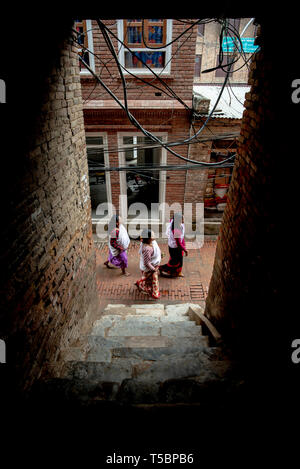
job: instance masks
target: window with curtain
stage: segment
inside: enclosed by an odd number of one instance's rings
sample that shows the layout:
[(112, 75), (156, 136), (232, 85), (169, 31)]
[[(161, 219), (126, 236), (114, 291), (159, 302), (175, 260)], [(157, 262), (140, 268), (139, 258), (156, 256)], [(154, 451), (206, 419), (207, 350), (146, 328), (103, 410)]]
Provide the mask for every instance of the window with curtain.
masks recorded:
[[(75, 28), (78, 33), (77, 39), (79, 50), (78, 48), (78, 53), (87, 64), (90, 65), (90, 61), (89, 52), (84, 50), (89, 48), (87, 31), (87, 27), (86, 20), (79, 19), (75, 19)], [(86, 71), (86, 68), (79, 59), (79, 63), (80, 71), (81, 71), (85, 69)]]
[[(154, 69), (161, 69), (165, 67), (167, 63), (167, 55), (165, 47), (167, 43), (167, 24), (168, 20), (164, 19), (128, 19), (123, 21), (123, 41), (127, 48), (124, 48), (123, 52), (124, 56), (124, 64), (127, 69), (142, 70), (147, 72), (147, 67)], [(130, 51), (126, 49), (130, 47)]]

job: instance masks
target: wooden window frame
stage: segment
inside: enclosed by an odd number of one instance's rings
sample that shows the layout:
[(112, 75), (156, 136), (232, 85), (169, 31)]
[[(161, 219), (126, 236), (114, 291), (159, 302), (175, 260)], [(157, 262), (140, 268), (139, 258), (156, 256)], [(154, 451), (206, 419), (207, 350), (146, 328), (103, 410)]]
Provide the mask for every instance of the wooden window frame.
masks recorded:
[[(88, 49), (90, 50), (86, 53), (88, 53), (89, 59), (89, 65), (92, 70), (95, 71), (95, 65), (93, 51), (94, 51), (93, 44), (92, 27), (91, 20), (86, 19), (79, 22), (79, 21), (74, 20), (75, 28), (75, 30), (78, 25), (79, 27), (83, 27), (84, 37), (84, 41), (83, 46)], [(80, 75), (90, 75), (90, 72), (84, 67), (80, 69)], [(78, 49), (77, 50), (79, 54), (82, 50), (79, 44), (78, 45)]]
[[(169, 76), (171, 72), (172, 45), (166, 45), (172, 41), (172, 37), (173, 19), (163, 19), (159, 24), (161, 25), (163, 21), (164, 27), (164, 43), (163, 47), (159, 46), (155, 46), (155, 43), (151, 43), (151, 48), (147, 47), (142, 47), (141, 44), (133, 44), (126, 42), (126, 33), (125, 26), (128, 24), (123, 22), (128, 21), (130, 25), (130, 20), (117, 20), (118, 36), (124, 44), (119, 49), (119, 59), (121, 64), (125, 69), (124, 74), (126, 75), (131, 73), (148, 76), (152, 74), (148, 68), (141, 63), (137, 66), (126, 66), (126, 54), (129, 48), (132, 53), (138, 53), (142, 52), (151, 53), (160, 52), (164, 53), (164, 62), (161, 66), (153, 67), (153, 70), (157, 73), (159, 73), (163, 76)], [(150, 22), (151, 26), (159, 23), (158, 22)], [(138, 20), (131, 23), (134, 24), (139, 24)], [(149, 19), (147, 23), (149, 26)]]
[(149, 45), (144, 42), (144, 38), (141, 36), (141, 43), (132, 43), (128, 42), (128, 38), (127, 29), (128, 27), (133, 26), (140, 27), (141, 34), (142, 35), (142, 24), (144, 21), (144, 35), (147, 40), (147, 34), (149, 27), (153, 26), (157, 26), (162, 27), (163, 31), (163, 43), (150, 43), (151, 50), (156, 49), (160, 49), (165, 47), (166, 43), (167, 20), (165, 19), (155, 22), (148, 19), (142, 19), (139, 21), (134, 21), (124, 20), (124, 42), (127, 47), (134, 48), (149, 49)]
[[(84, 41), (83, 46), (86, 48), (88, 48), (88, 42), (87, 29), (86, 20), (79, 21), (77, 21), (75, 22), (76, 28), (78, 27), (82, 27), (83, 29), (83, 33), (80, 33), (80, 34), (84, 34)], [(78, 32), (79, 34), (79, 30)]]

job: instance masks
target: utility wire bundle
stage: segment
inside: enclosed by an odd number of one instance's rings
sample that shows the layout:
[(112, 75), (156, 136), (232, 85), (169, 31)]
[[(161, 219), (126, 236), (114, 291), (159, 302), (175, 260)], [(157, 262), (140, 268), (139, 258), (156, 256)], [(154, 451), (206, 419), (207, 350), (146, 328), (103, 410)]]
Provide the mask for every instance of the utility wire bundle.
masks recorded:
[[(219, 38), (219, 64), (215, 67), (211, 69), (205, 70), (201, 73), (206, 73), (221, 68), (225, 73), (225, 78), (216, 101), (201, 127), (191, 136), (183, 140), (179, 140), (174, 142), (164, 142), (155, 135), (145, 129), (132, 114), (128, 107), (127, 91), (128, 87), (124, 73), (126, 71), (140, 80), (172, 97), (182, 104), (191, 114), (195, 118), (199, 117), (198, 113), (187, 105), (155, 71), (140, 59), (138, 55), (133, 51), (98, 18), (97, 23), (106, 44), (117, 67), (119, 75), (121, 79), (123, 91), (124, 104), (104, 82), (100, 76), (96, 74), (79, 54), (79, 58), (83, 65), (92, 75), (95, 79), (96, 84), (100, 84), (104, 89), (118, 104), (125, 112), (130, 122), (148, 138), (152, 142), (157, 145), (138, 146), (135, 148), (155, 148), (160, 147), (164, 148), (175, 157), (191, 164), (185, 165), (178, 165), (181, 170), (196, 168), (221, 167), (227, 163), (232, 167), (235, 154), (218, 162), (211, 162), (199, 161), (188, 158), (174, 151), (173, 147), (180, 145), (188, 145), (213, 140), (231, 138), (228, 136), (214, 136), (210, 138), (203, 138), (199, 137), (211, 118), (219, 102), (223, 92), (229, 81), (229, 77), (233, 64), (237, 62), (241, 56), (244, 60), (244, 66), (247, 65), (252, 56), (246, 59), (243, 49), (241, 38), (243, 34), (253, 19), (250, 20), (240, 35), (236, 29), (231, 25), (229, 25), (228, 20), (221, 18), (216, 18), (212, 19), (202, 19), (192, 22), (185, 21), (189, 25), (183, 32), (170, 42), (162, 47), (166, 48), (180, 39), (185, 34), (197, 25), (214, 21), (216, 21), (221, 24), (221, 28)], [(150, 71), (163, 87), (161, 88), (128, 71), (119, 61), (117, 52), (112, 42), (111, 37), (118, 41), (121, 47), (126, 48), (133, 56), (142, 61), (144, 67)], [(234, 45), (233, 60), (225, 66), (223, 65), (223, 50), (222, 45), (224, 36), (231, 38)], [(83, 46), (79, 40), (80, 33), (74, 30), (76, 34), (74, 41), (79, 44), (83, 50), (93, 54), (91, 50)], [(106, 171), (133, 169), (129, 166), (121, 168), (102, 168)], [(103, 63), (102, 59), (98, 55), (94, 55), (107, 69), (107, 63)], [(168, 165), (166, 169), (176, 168), (174, 166)], [(142, 170), (150, 170), (150, 168), (138, 167)], [(157, 48), (146, 45), (148, 49), (157, 49)], [(142, 33), (144, 37), (144, 26), (142, 21)], [(128, 146), (124, 149), (117, 149), (122, 151), (126, 151)], [(159, 169), (163, 169), (160, 165)]]

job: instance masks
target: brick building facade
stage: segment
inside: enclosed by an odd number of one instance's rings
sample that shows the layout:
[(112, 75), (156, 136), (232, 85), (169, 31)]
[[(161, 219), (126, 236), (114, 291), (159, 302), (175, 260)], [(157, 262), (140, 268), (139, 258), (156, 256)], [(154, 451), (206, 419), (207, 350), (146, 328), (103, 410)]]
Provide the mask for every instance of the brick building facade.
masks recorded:
[[(274, 39), (281, 12), (277, 11), (276, 21), (268, 15), (263, 23), (261, 44), (263, 49), (252, 66), (251, 91), (247, 98), (237, 161), (217, 251), (205, 313), (217, 326), (225, 338), (242, 346), (254, 375), (249, 391), (240, 401), (233, 389), (231, 401), (237, 402), (236, 412), (240, 418), (234, 418), (227, 400), (218, 399), (213, 392), (203, 421), (204, 404), (195, 420), (195, 407), (191, 408), (190, 420), (179, 432), (178, 412), (172, 421), (174, 431), (171, 436), (185, 433), (190, 441), (189, 423), (205, 421), (204, 435), (216, 448), (216, 438), (212, 438), (217, 422), (221, 425), (217, 440), (224, 449), (222, 458), (234, 440), (249, 452), (248, 442), (254, 458), (263, 454), (269, 462), (270, 456), (287, 458), (297, 445), (297, 401), (299, 393), (299, 366), (291, 362), (291, 342), (299, 333), (299, 315), (294, 303), (295, 292), (292, 272), (297, 263), (297, 248), (293, 248), (293, 256), (279, 250), (291, 244), (280, 215), (284, 204), (278, 195), (278, 183), (296, 194), (297, 184), (290, 189), (290, 180), (282, 180), (283, 157), (286, 153), (286, 139), (277, 137), (289, 131), (290, 143), (295, 149), (299, 123), (299, 106), (291, 101), (292, 82), (298, 75), (298, 66), (291, 50), (286, 51), (290, 68), (280, 67), (278, 61), (278, 47), (274, 48)], [(55, 43), (57, 36), (68, 39), (71, 28), (56, 21), (56, 34), (49, 44), (49, 31), (44, 22), (35, 22), (32, 16), (27, 18), (27, 38), (40, 54), (40, 60), (32, 61), (30, 73), (23, 73), (22, 81), (25, 91), (20, 106), (20, 93), (12, 93), (20, 83), (19, 71), (28, 68), (28, 54), (20, 54), (14, 68), (6, 67), (8, 105), (2, 115), (10, 146), (6, 159), (7, 171), (1, 185), (3, 205), (1, 233), (1, 338), (7, 343), (7, 367), (14, 372), (17, 367), (23, 383), (39, 378), (41, 369), (47, 360), (54, 362), (60, 346), (78, 334), (86, 312), (90, 312), (95, 273), (94, 250), (90, 248), (91, 230), (89, 204), (81, 205), (84, 199), (87, 169), (82, 116), (76, 94), (80, 92), (76, 54), (68, 42)], [(7, 409), (8, 418), (2, 425), (9, 437), (4, 440), (3, 451), (9, 438), (9, 457), (18, 456), (20, 461), (34, 458), (35, 452), (27, 450), (35, 443), (46, 451), (42, 454), (56, 459), (63, 447), (69, 460), (73, 443), (78, 442), (74, 456), (78, 462), (79, 455), (86, 461), (92, 440), (97, 446), (104, 432), (115, 447), (116, 419), (103, 417), (103, 406), (95, 416), (95, 406), (89, 412), (98, 429), (78, 425), (78, 413), (72, 408), (73, 420), (55, 415), (50, 425), (45, 411), (49, 404), (47, 399), (33, 430), (33, 416), (29, 411), (23, 420), (15, 399)], [(294, 14), (294, 25), (282, 22), (285, 32), (291, 31), (294, 40), (298, 31)], [(158, 430), (157, 422), (170, 421), (170, 412), (163, 413), (161, 421), (154, 412), (155, 434)], [(293, 433), (288, 449), (282, 442), (282, 431)], [(144, 443), (147, 422), (144, 418), (143, 426), (134, 424)], [(16, 109), (22, 125), (15, 140)], [(169, 433), (169, 428), (161, 424), (161, 442)], [(14, 23), (21, 29), (25, 17), (18, 15)], [(47, 451), (47, 444), (53, 441), (53, 453)], [(233, 422), (234, 432), (228, 431), (228, 422)], [(250, 422), (251, 435), (243, 432)], [(130, 411), (126, 424), (134, 419)], [(112, 423), (108, 431), (102, 422)], [(8, 381), (2, 380), (1, 391)], [(291, 282), (287, 287), (283, 276)], [(7, 407), (7, 400), (2, 400), (3, 407)], [(196, 432), (195, 445), (200, 442)], [(119, 407), (114, 415), (121, 416)], [(36, 456), (40, 464), (40, 450)], [(275, 452), (273, 444), (279, 441)], [(174, 438), (169, 447), (174, 448)], [(81, 444), (84, 435), (86, 445)], [(51, 295), (56, 290), (57, 298)], [(23, 147), (29, 141), (29, 148)]]
[[(156, 64), (153, 69), (164, 82), (185, 104), (180, 103), (158, 78), (154, 77), (146, 67), (140, 68), (131, 63), (129, 71), (135, 75), (125, 72), (127, 88), (128, 109), (143, 127), (164, 141), (172, 142), (187, 138), (190, 130), (190, 116), (192, 107), (196, 34), (194, 28), (187, 40), (162, 48), (161, 57), (164, 68), (157, 68)], [(137, 144), (143, 146), (150, 143), (140, 130), (131, 124), (126, 113), (106, 91), (99, 85), (95, 88), (95, 79), (83, 68), (81, 72), (81, 79), (85, 127), (87, 142), (93, 142), (93, 137), (99, 136), (103, 138), (106, 152), (102, 163), (111, 167), (122, 167), (133, 161), (149, 164), (169, 165), (173, 164), (185, 166), (185, 161), (178, 159), (163, 148), (152, 150), (148, 148), (144, 152), (127, 149), (124, 153), (124, 146)], [(97, 221), (96, 207), (99, 202), (111, 202), (125, 220), (130, 202), (172, 203), (176, 202), (182, 205), (185, 199), (186, 171), (173, 170), (142, 174), (144, 186), (141, 197), (136, 196), (130, 188), (135, 182), (131, 177), (135, 173), (113, 171), (107, 172), (98, 186), (98, 191), (105, 183), (106, 189), (99, 198), (97, 195), (97, 184), (91, 183), (92, 215)], [(94, 56), (94, 70), (114, 93), (117, 98), (124, 102), (122, 82), (116, 63), (106, 45), (96, 21), (86, 21), (87, 29), (92, 29), (92, 36)], [(116, 37), (126, 42), (126, 31), (139, 31), (139, 20), (135, 20), (131, 23), (121, 20), (107, 20), (103, 22), (109, 28), (113, 35), (111, 39), (116, 50), (120, 47)], [(148, 20), (154, 22), (154, 29), (163, 31), (164, 44), (170, 43), (186, 29), (186, 25), (175, 20)], [(176, 152), (185, 157), (188, 157), (188, 145), (180, 145), (175, 148)], [(162, 222), (162, 214), (152, 211), (151, 219)], [(121, 63), (130, 59), (118, 51)], [(144, 49), (134, 48), (132, 44), (128, 44), (137, 53), (145, 53)], [(147, 54), (154, 54), (159, 53), (148, 50)], [(88, 146), (88, 154), (94, 150)], [(126, 56), (127, 51), (125, 47), (123, 52)]]
[[(213, 186), (208, 182), (224, 182), (223, 171), (209, 175), (209, 170), (184, 170), (186, 163), (163, 148), (152, 150), (153, 142), (131, 123), (126, 113), (107, 90), (105, 85), (124, 106), (124, 91), (118, 66), (112, 55), (96, 20), (78, 20), (75, 24), (78, 32), (82, 34), (83, 54), (84, 59), (103, 82), (104, 86), (96, 82), (95, 78), (85, 66), (81, 65), (81, 80), (85, 127), (90, 173), (90, 186), (94, 232), (96, 225), (103, 216), (103, 210), (96, 209), (102, 203), (111, 203), (126, 221), (136, 213), (128, 213), (128, 207), (135, 202), (147, 203), (148, 217), (158, 226), (166, 220), (167, 214), (154, 208), (150, 213), (150, 203), (163, 204), (205, 203), (209, 205)], [(132, 115), (145, 129), (166, 142), (182, 141), (190, 137), (200, 126), (201, 119), (193, 123), (192, 112), (194, 105), (195, 86), (198, 82), (195, 73), (195, 63), (199, 50), (211, 57), (212, 38), (215, 45), (213, 59), (217, 61), (218, 36), (220, 32), (220, 24), (216, 22), (205, 24), (205, 42), (201, 41), (197, 27), (190, 28), (189, 34), (181, 35), (187, 28), (187, 24), (177, 20), (144, 20), (144, 33), (152, 28), (163, 32), (162, 44), (158, 52), (145, 48), (142, 38), (142, 20), (122, 20), (104, 20), (104, 27), (109, 28), (109, 36), (124, 73), (128, 108)], [(192, 145), (180, 145), (173, 148), (179, 155), (199, 161), (211, 162), (212, 155), (220, 160), (236, 149), (236, 139), (225, 140), (217, 150), (211, 140), (203, 144), (193, 141)], [(242, 112), (232, 115), (222, 114), (214, 115), (200, 136), (209, 139), (212, 134), (224, 135), (232, 132), (238, 135)], [(162, 170), (154, 172), (106, 171), (99, 171), (99, 165), (116, 168), (132, 165), (134, 169), (146, 163), (164, 165), (181, 165), (183, 170)], [(125, 47), (129, 47), (136, 54), (147, 54), (149, 65), (158, 76), (153, 76), (148, 68), (130, 58), (130, 51)], [(200, 79), (218, 85), (223, 82), (224, 77), (212, 80), (211, 74), (202, 74)], [(244, 67), (236, 78), (245, 82), (248, 68)], [(146, 150), (129, 149), (131, 145), (149, 146)], [(161, 54), (161, 64), (153, 59), (154, 54)], [(242, 18), (239, 28), (243, 28), (249, 19)], [(237, 102), (232, 94), (233, 109)], [(212, 208), (218, 213), (216, 202)], [(229, 183), (230, 176), (224, 181)], [(154, 47), (149, 41), (148, 46)]]

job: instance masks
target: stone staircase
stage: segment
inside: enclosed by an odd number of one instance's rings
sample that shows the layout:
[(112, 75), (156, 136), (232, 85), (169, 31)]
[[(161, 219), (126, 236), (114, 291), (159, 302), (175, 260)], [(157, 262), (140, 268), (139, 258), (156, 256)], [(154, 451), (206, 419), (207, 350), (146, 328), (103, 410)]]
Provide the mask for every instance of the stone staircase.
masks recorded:
[(87, 404), (103, 401), (135, 405), (142, 405), (162, 403), (184, 403), (198, 402), (203, 389), (207, 390), (209, 386), (215, 387), (216, 382), (222, 383), (230, 367), (230, 362), (221, 355), (220, 348), (209, 344), (209, 337), (203, 334), (202, 325), (191, 319), (197, 309), (203, 312), (201, 305), (185, 304), (166, 305), (156, 303), (127, 306), (120, 304), (108, 304), (99, 319), (95, 321), (88, 335), (82, 338), (74, 345), (60, 354), (62, 365), (56, 375), (45, 383), (48, 390), (55, 389), (56, 396), (60, 393), (67, 399)]

